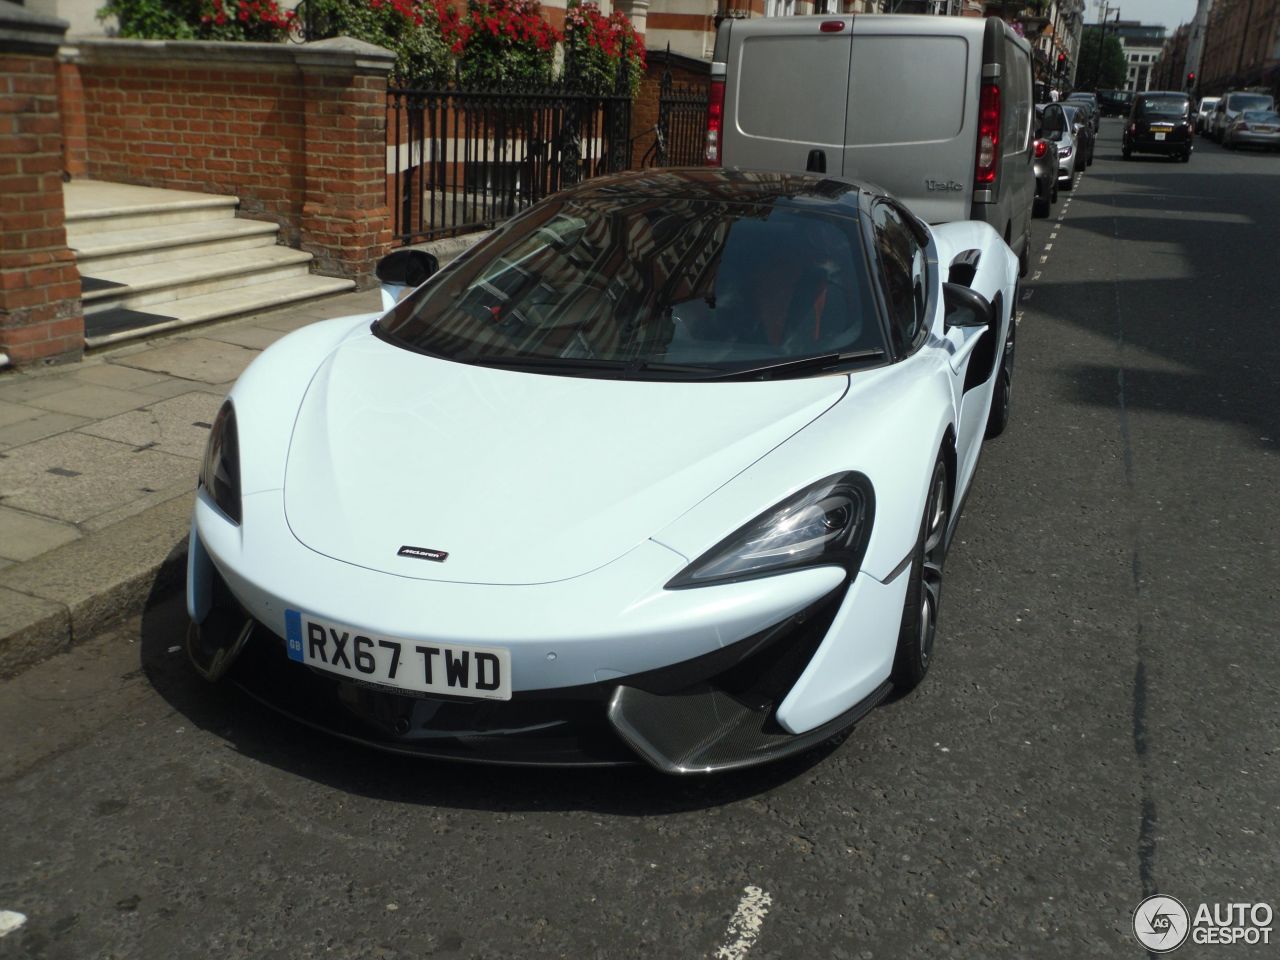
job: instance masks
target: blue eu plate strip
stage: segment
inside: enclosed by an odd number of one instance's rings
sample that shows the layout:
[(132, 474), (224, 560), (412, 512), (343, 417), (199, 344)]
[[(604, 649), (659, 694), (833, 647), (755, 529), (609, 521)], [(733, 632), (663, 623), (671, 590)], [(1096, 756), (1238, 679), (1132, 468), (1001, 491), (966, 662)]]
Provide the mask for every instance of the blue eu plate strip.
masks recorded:
[(302, 630), (300, 612), (295, 610), (285, 610), (287, 650), (290, 659), (299, 662), (304, 662)]

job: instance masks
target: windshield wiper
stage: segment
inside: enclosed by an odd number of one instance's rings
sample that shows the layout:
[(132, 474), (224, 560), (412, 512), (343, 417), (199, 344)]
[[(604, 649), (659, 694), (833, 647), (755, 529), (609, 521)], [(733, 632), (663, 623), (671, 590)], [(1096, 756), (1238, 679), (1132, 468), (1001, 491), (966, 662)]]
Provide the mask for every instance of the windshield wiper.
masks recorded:
[(458, 361), (477, 365), (516, 369), (526, 369), (530, 368), (565, 371), (609, 371), (624, 377), (636, 373), (682, 374), (698, 378), (713, 377), (723, 372), (718, 367), (646, 361), (629, 361), (599, 358), (587, 358), (531, 356), (480, 355), (472, 357), (456, 357)]
[(803, 376), (842, 366), (881, 360), (885, 357), (884, 351), (877, 348), (835, 353), (777, 361), (771, 363), (748, 368), (726, 371), (717, 378), (725, 380), (780, 379)]

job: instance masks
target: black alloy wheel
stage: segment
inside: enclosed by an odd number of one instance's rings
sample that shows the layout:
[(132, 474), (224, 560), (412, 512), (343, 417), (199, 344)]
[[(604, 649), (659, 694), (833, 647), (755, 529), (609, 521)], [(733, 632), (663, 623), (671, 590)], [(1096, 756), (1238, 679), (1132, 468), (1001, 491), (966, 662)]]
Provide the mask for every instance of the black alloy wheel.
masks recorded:
[(942, 586), (943, 563), (945, 558), (946, 534), (950, 517), (950, 493), (947, 465), (940, 453), (933, 470), (918, 539), (911, 562), (909, 581), (891, 679), (898, 693), (905, 693), (919, 684), (927, 672), (932, 661)]

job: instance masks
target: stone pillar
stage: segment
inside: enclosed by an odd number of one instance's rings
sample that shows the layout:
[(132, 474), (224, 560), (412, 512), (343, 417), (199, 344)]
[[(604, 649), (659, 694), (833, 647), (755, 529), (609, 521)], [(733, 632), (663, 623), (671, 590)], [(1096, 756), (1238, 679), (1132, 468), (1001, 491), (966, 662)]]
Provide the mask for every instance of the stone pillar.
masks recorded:
[(614, 8), (628, 17), (637, 33), (643, 37), (646, 33), (647, 21), (647, 16), (650, 6), (650, 0), (614, 0)]
[(301, 223), (301, 248), (315, 255), (318, 272), (353, 278), (361, 288), (375, 285), (374, 267), (391, 242), (390, 212), (387, 202), (386, 90), (395, 55), (382, 48), (358, 40), (342, 37), (303, 45), (295, 54), (302, 76), (305, 117), (305, 193)]
[(84, 94), (79, 65), (78, 49), (72, 46), (63, 46), (58, 55), (59, 103), (62, 123), (64, 171), (72, 178), (87, 176), (88, 138)]
[(84, 335), (80, 280), (73, 254), (67, 246), (64, 221), (62, 136), (58, 96), (57, 54), (68, 25), (63, 21), (38, 15), (6, 0), (0, 0), (0, 273), (0, 351), (14, 365), (77, 359), (83, 351)]

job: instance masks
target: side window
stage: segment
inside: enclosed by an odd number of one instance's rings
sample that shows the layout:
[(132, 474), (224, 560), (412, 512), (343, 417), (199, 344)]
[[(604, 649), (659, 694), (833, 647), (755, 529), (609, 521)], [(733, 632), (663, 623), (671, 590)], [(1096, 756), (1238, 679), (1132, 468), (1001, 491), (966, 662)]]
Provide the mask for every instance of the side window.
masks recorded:
[(890, 327), (895, 350), (900, 356), (912, 352), (918, 344), (926, 328), (925, 317), (928, 281), (925, 252), (916, 236), (908, 226), (900, 212), (889, 203), (881, 201), (872, 208), (872, 223), (876, 253), (889, 312)]

